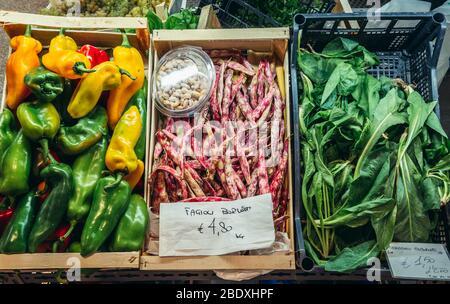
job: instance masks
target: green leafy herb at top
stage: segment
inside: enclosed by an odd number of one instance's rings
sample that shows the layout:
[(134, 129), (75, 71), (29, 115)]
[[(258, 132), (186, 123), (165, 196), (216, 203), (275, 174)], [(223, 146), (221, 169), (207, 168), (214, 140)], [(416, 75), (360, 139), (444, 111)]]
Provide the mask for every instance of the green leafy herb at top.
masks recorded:
[(179, 12), (166, 17), (166, 21), (164, 23), (152, 10), (148, 11), (147, 16), (150, 31), (161, 29), (196, 29), (199, 21), (199, 16), (195, 14), (195, 11), (191, 9), (183, 9)]

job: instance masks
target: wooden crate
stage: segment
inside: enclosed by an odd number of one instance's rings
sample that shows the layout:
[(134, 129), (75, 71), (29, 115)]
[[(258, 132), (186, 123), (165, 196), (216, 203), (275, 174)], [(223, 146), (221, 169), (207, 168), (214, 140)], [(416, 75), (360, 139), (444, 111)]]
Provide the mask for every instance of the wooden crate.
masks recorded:
[[(264, 29), (218, 29), (174, 31), (154, 31), (152, 38), (154, 65), (164, 53), (177, 46), (188, 45), (198, 46), (207, 49), (229, 49), (233, 48), (263, 52), (272, 52), (284, 65), (285, 76), (286, 100), (285, 116), (286, 120), (286, 135), (291, 133), (290, 115), (289, 80), (288, 50), (289, 28), (266, 28)], [(291, 250), (289, 254), (285, 255), (259, 256), (230, 255), (214, 256), (177, 257), (161, 257), (144, 253), (141, 257), (141, 270), (190, 270), (261, 269), (295, 269), (293, 209), (292, 188), (292, 177), (291, 152), (289, 152), (288, 178), (290, 198), (288, 208), (287, 231), (291, 242), (290, 246)], [(147, 151), (146, 172), (150, 175), (153, 162), (152, 156), (155, 143), (155, 134), (160, 114), (151, 102), (151, 129), (147, 139), (149, 151)], [(147, 201), (150, 202), (151, 192), (147, 191)]]
[[(0, 23), (10, 38), (24, 33), (26, 23), (37, 27), (33, 27), (32, 36), (40, 41), (44, 48), (48, 47), (51, 39), (57, 35), (60, 27), (67, 28), (66, 35), (74, 38), (78, 45), (91, 44), (108, 50), (122, 43), (121, 33), (112, 31), (117, 28), (147, 29), (147, 22), (145, 18), (78, 18), (54, 17), (3, 11), (0, 11)], [(67, 269), (74, 260), (69, 258), (78, 258), (81, 268), (120, 269), (118, 268), (135, 269), (139, 268), (139, 261), (140, 251), (134, 252), (103, 252), (94, 254), (86, 258), (82, 257), (77, 253), (0, 254), (0, 270), (34, 270)], [(149, 49), (143, 49), (137, 35), (128, 34), (130, 42), (134, 47), (139, 48), (144, 59), (147, 73), (152, 70), (150, 58), (146, 54)], [(0, 107), (1, 112), (5, 106), (6, 94), (6, 77), (5, 79)], [(148, 76), (148, 84), (150, 80)]]

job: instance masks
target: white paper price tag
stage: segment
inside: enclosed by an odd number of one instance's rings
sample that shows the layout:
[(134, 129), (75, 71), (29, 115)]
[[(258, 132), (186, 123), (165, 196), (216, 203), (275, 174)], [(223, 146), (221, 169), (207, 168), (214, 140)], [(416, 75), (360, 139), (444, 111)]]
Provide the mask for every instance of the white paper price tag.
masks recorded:
[(386, 251), (392, 277), (399, 278), (427, 280), (450, 280), (450, 260), (446, 248), (441, 244), (419, 243), (392, 243)]
[(258, 196), (230, 202), (184, 203), (166, 203), (160, 205), (160, 233), (159, 256), (188, 256), (211, 255), (220, 255), (245, 250), (260, 249), (270, 247), (275, 239), (275, 235), (272, 214), (272, 202), (270, 194)]

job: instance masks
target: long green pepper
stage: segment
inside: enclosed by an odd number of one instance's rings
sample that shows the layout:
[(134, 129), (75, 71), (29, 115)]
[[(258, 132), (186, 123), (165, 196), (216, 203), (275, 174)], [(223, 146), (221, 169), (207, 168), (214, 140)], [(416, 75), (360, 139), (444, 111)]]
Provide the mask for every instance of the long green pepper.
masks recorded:
[(15, 119), (13, 114), (9, 109), (5, 108), (1, 114), (0, 117), (0, 158), (13, 141), (16, 135), (16, 132), (14, 131), (15, 125)]
[(100, 141), (90, 148), (84, 153), (79, 156), (74, 162), (72, 167), (74, 183), (74, 191), (68, 203), (67, 218), (73, 227), (74, 226), (88, 215), (91, 204), (93, 193), (97, 182), (100, 178), (105, 166), (105, 158), (107, 147), (107, 140), (104, 136)]
[(143, 245), (149, 223), (149, 215), (146, 203), (142, 196), (137, 194), (133, 194), (130, 199), (130, 203), (126, 211), (120, 220), (114, 233), (112, 241), (110, 245), (110, 251), (117, 252), (139, 251)]
[(0, 253), (23, 253), (27, 252), (27, 247), (28, 239), (36, 214), (38, 207), (38, 196), (35, 191), (31, 191), (22, 197), (10, 221), (6, 227), (0, 240)]
[(81, 256), (88, 256), (96, 252), (102, 246), (113, 231), (124, 213), (127, 209), (129, 204), (131, 193), (131, 189), (128, 183), (124, 180), (117, 182), (116, 178), (110, 176), (102, 178), (98, 181), (94, 192), (91, 209), (82, 231), (81, 240)]
[(52, 189), (49, 195), (43, 203), (40, 209), (30, 234), (28, 244), (30, 252), (35, 253), (39, 245), (43, 242), (56, 230), (66, 214), (68, 202), (73, 190), (73, 177), (71, 167), (62, 163), (53, 162), (41, 171), (41, 178), (45, 180)]
[(26, 193), (29, 189), (29, 184), (28, 182), (31, 169), (31, 148), (29, 140), (25, 136), (22, 130), (20, 130), (14, 140), (4, 153), (1, 159), (0, 170), (0, 193), (4, 195), (13, 196), (17, 196)]

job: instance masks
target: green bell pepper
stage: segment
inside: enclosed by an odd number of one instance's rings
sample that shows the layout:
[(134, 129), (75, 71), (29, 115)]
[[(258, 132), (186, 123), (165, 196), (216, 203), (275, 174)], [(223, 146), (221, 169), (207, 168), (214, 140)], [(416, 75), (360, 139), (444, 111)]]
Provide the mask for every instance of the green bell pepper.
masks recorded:
[(141, 117), (142, 125), (141, 133), (139, 139), (135, 145), (134, 150), (138, 159), (144, 160), (146, 148), (146, 134), (147, 112), (147, 88), (146, 81), (144, 81), (145, 85), (139, 90), (135, 94), (131, 99), (127, 105), (125, 112), (133, 105), (137, 107)]
[(142, 248), (146, 235), (149, 223), (149, 214), (146, 202), (143, 197), (137, 194), (132, 194), (129, 205), (126, 211), (120, 220), (118, 225), (113, 235), (112, 241), (110, 245), (110, 251), (117, 252), (139, 251)]
[(58, 75), (46, 69), (42, 65), (33, 69), (25, 76), (24, 81), (26, 85), (38, 99), (39, 101), (44, 102), (50, 102), (54, 100), (57, 96), (63, 92), (63, 79)]
[(17, 207), (0, 240), (0, 253), (23, 253), (27, 252), (27, 245), (28, 237), (32, 227), (38, 207), (38, 196), (35, 191), (31, 191), (22, 197)]
[(68, 112), (67, 110), (68, 104), (69, 104), (74, 91), (73, 88), (71, 81), (68, 79), (64, 79), (63, 89), (64, 87), (63, 92), (59, 95), (57, 97), (53, 103), (57, 109), (57, 110), (60, 115), (61, 119), (61, 123), (65, 126), (69, 126), (74, 125), (77, 121), (78, 120), (72, 118)]
[(74, 162), (72, 167), (74, 182), (74, 191), (68, 203), (67, 218), (73, 227), (74, 225), (86, 217), (89, 212), (93, 193), (97, 182), (100, 178), (105, 166), (105, 159), (106, 151), (108, 146), (106, 137), (103, 137), (98, 143), (91, 147), (84, 153), (79, 156)]
[(13, 141), (16, 135), (16, 132), (14, 131), (15, 125), (15, 119), (13, 114), (9, 109), (5, 108), (1, 114), (0, 117), (0, 158)]
[(106, 135), (108, 131), (107, 124), (107, 117), (106, 110), (102, 107), (98, 107), (86, 116), (82, 118), (73, 126), (61, 127), (58, 135), (56, 139), (58, 146), (62, 152), (68, 155), (75, 155), (83, 152), (93, 145), (97, 143), (102, 137)]
[(31, 148), (29, 140), (24, 135), (23, 131), (20, 130), (13, 141), (3, 155), (1, 159), (0, 169), (0, 193), (9, 196), (16, 196), (28, 192), (29, 188), (28, 182), (31, 169)]
[(50, 193), (43, 203), (38, 213), (29, 237), (28, 243), (29, 251), (33, 253), (37, 250), (39, 244), (46, 240), (58, 227), (64, 218), (67, 210), (68, 201), (72, 194), (73, 190), (73, 177), (71, 167), (62, 163), (52, 162), (41, 171), (41, 178), (46, 180), (46, 182), (52, 189)]
[(81, 256), (88, 256), (96, 252), (113, 232), (121, 217), (128, 208), (131, 193), (131, 189), (128, 183), (124, 180), (118, 180), (110, 175), (99, 179), (95, 188), (93, 196), (92, 205), (81, 235)]
[(48, 141), (54, 138), (60, 127), (60, 117), (55, 107), (50, 103), (28, 102), (21, 103), (17, 109), (17, 117), (22, 127), (24, 135), (34, 142), (39, 142), (43, 150), (44, 158), (48, 160)]

